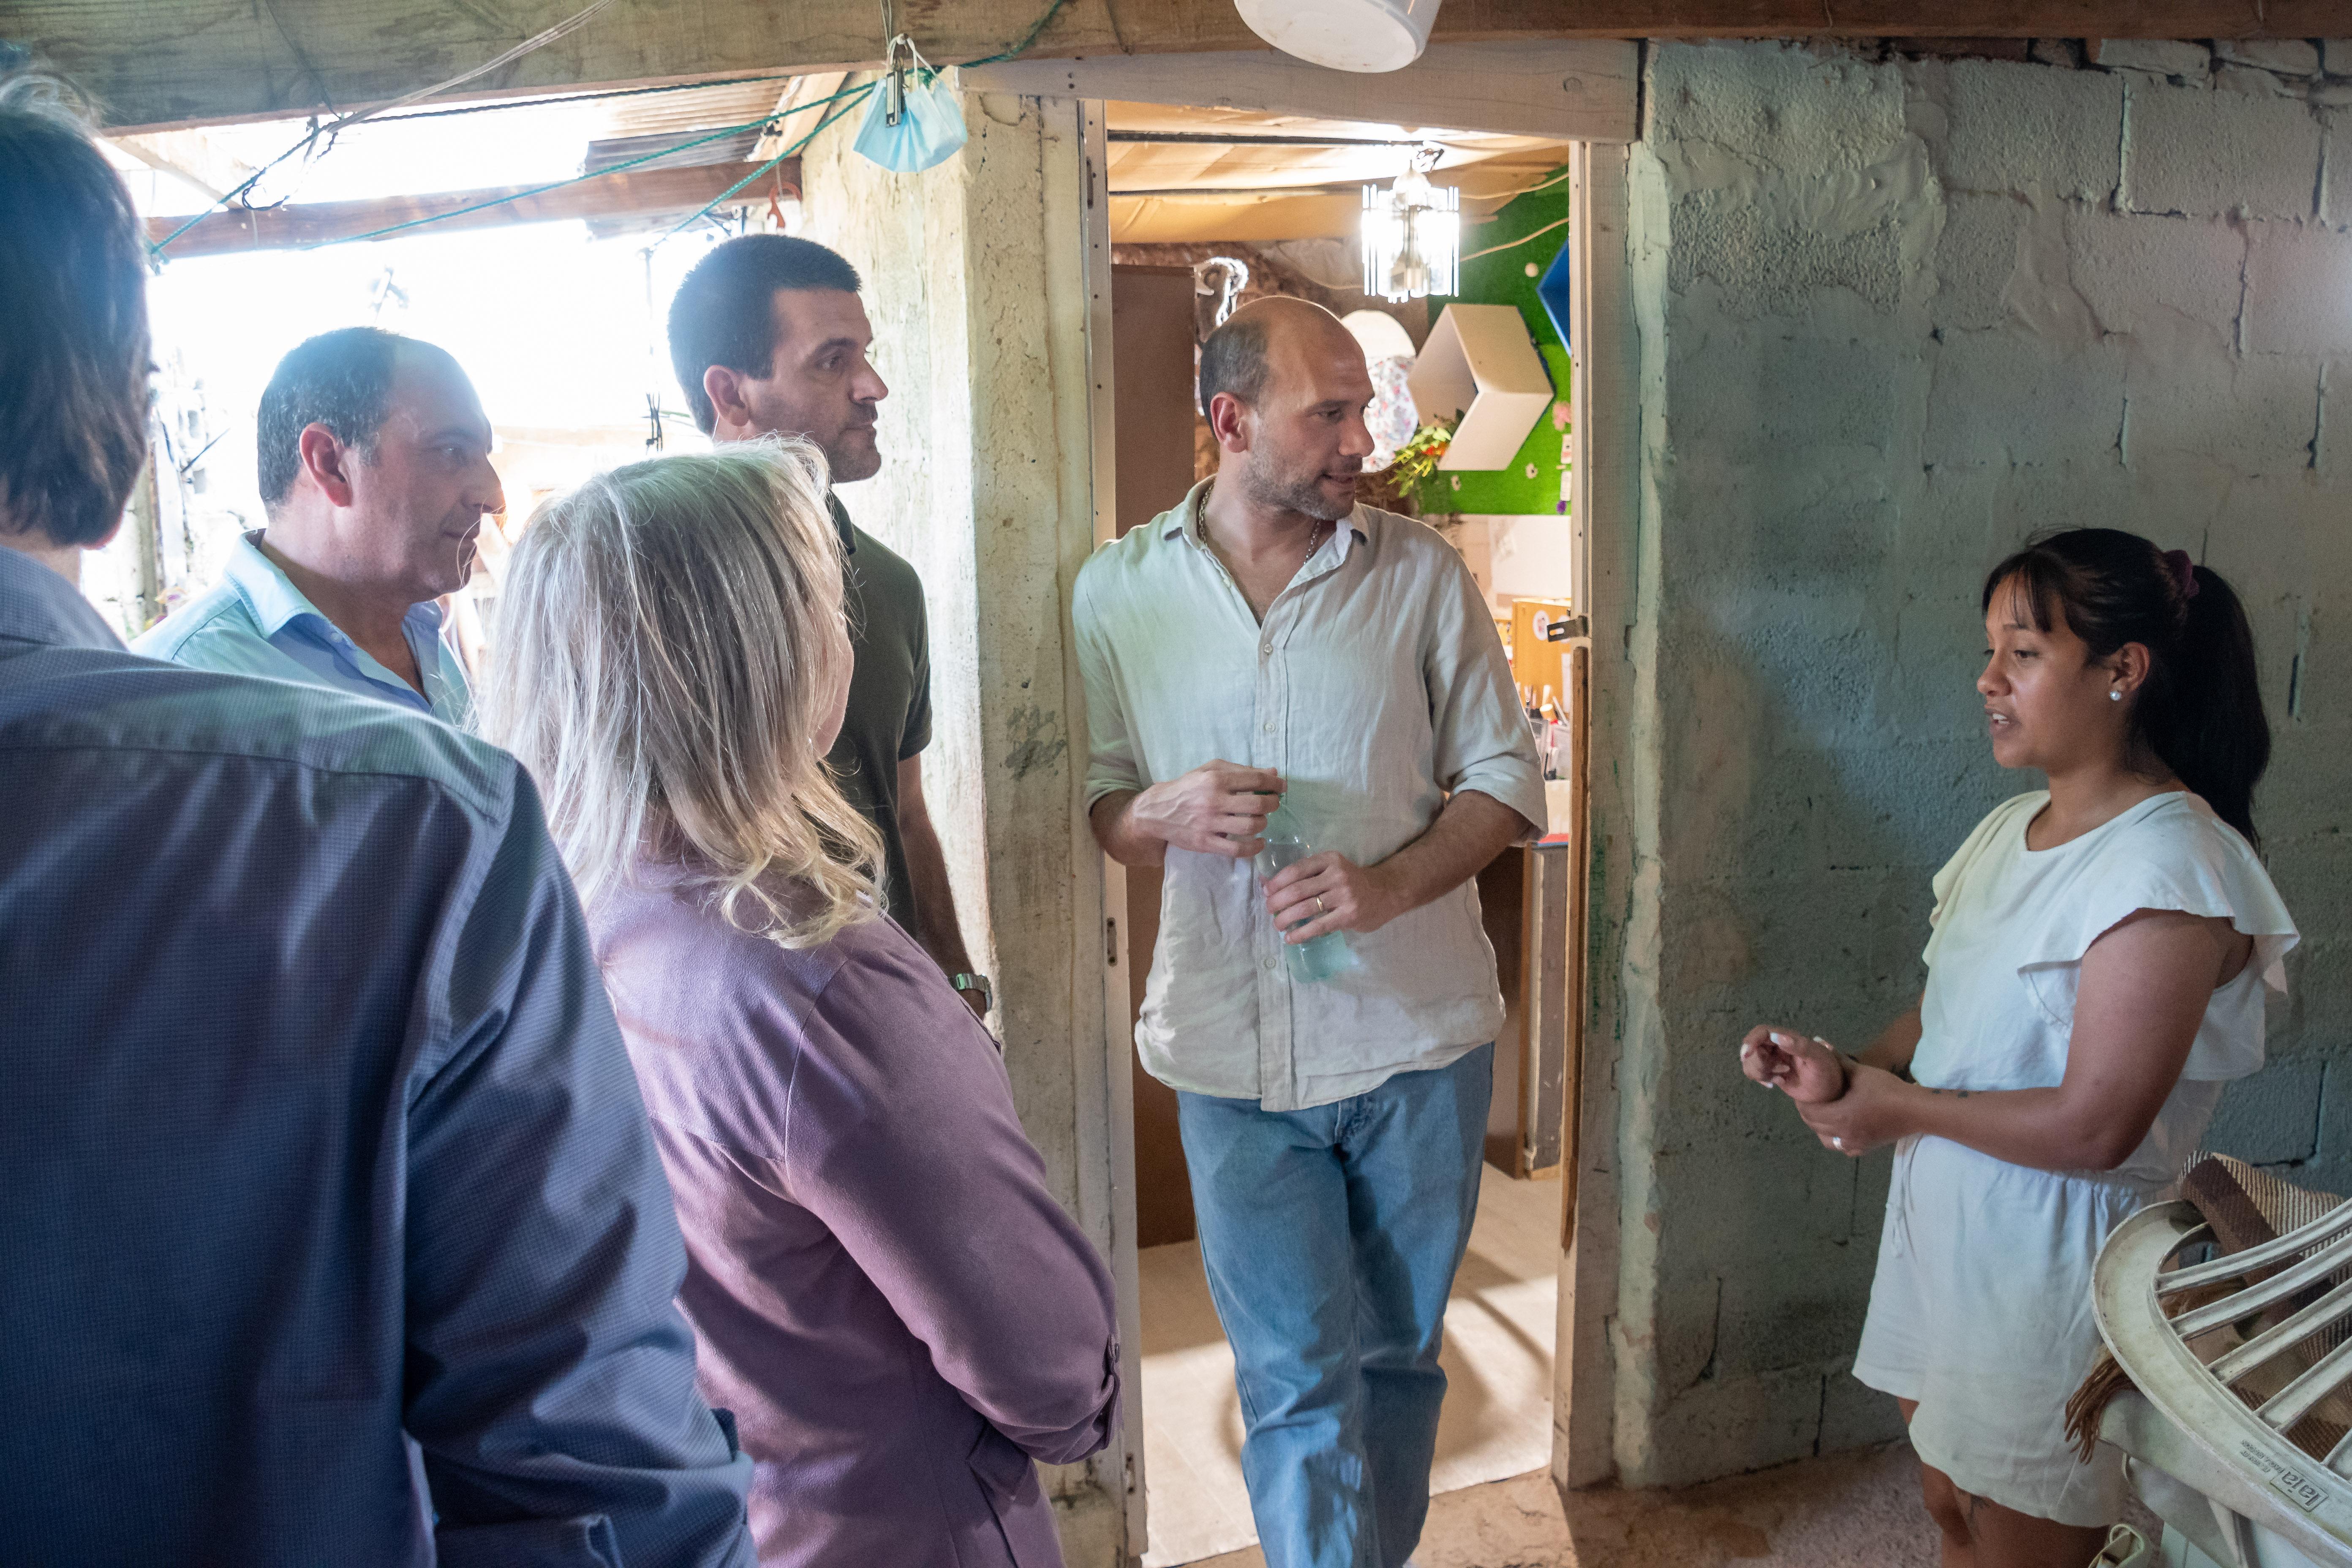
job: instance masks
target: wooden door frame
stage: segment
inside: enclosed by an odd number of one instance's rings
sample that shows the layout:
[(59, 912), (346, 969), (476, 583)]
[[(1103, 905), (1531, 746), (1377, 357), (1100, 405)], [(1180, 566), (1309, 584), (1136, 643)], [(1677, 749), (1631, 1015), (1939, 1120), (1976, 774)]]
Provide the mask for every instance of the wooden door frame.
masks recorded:
[(1583, 868), (1575, 962), (1580, 1005), (1571, 1043), (1579, 1090), (1568, 1131), (1555, 1360), (1553, 1479), (1561, 1490), (1597, 1484), (1614, 1476), (1614, 1360), (1609, 1327), (1616, 1314), (1621, 1267), (1618, 1043), (1626, 1028), (1614, 976), (1637, 904), (1636, 781), (1617, 765), (1635, 715), (1634, 615), (1640, 553), (1640, 340), (1627, 244), (1629, 146), (1584, 142), (1571, 153), (1571, 317), (1574, 393), (1572, 515), (1578, 517), (1575, 601), (1589, 619), (1578, 670), (1579, 698), (1587, 717), (1576, 736), (1582, 812), (1574, 859)]
[[(1102, 949), (1098, 954), (1079, 954), (1079, 963), (1099, 965), (1104, 994), (1103, 1091), (1113, 1229), (1111, 1258), (1120, 1340), (1123, 1405), (1118, 1467), (1128, 1560), (1139, 1560), (1148, 1543), (1142, 1414), (1139, 1252), (1137, 1243), (1136, 1168), (1129, 965), (1126, 869), (1093, 846), (1090, 824), (1078, 824), (1087, 841), (1082, 847), (1101, 868)], [(1103, 102), (1095, 99), (1077, 104), (1086, 183), (1083, 242), (1089, 301), (1087, 394), (1095, 542), (1098, 546), (1117, 537), (1116, 447), (1112, 394), (1115, 386), (1107, 124)]]
[[(1573, 597), (1593, 635), (1579, 664), (1598, 700), (1614, 694), (1619, 647), (1601, 633), (1625, 616), (1618, 597), (1622, 547), (1594, 552), (1595, 527), (1615, 541), (1633, 521), (1623, 503), (1637, 415), (1631, 300), (1623, 249), (1625, 145), (1635, 132), (1632, 87), (1597, 121), (1588, 82), (1562, 79), (1577, 96), (1577, 112), (1553, 132), (1570, 142), (1575, 461)], [(1587, 810), (1575, 828), (1570, 1040), (1570, 1092), (1564, 1097), (1562, 1244), (1552, 1474), (1561, 1487), (1590, 1484), (1611, 1474), (1613, 1384), (1604, 1326), (1613, 1310), (1617, 1265), (1613, 1060), (1586, 1048), (1594, 1020), (1584, 902), (1594, 884), (1592, 818), (1612, 809), (1591, 793), (1610, 773), (1591, 768), (1596, 708), (1587, 701), (1573, 746)], [(1106, 100), (1126, 100), (1237, 108), (1229, 76), (1200, 68), (1211, 57), (1190, 57), (1177, 86), (1150, 58), (1011, 62), (964, 73), (964, 88), (1077, 99), (1088, 184), (1084, 219), (1090, 302), (1088, 402), (1097, 543), (1117, 537)], [(1126, 1408), (1120, 1455), (1129, 1552), (1139, 1557), (1148, 1541), (1142, 1446), (1139, 1280), (1136, 1242), (1132, 1043), (1126, 1027), (1130, 949), (1125, 921), (1126, 869), (1098, 854), (1104, 921), (1100, 951), (1076, 956), (1100, 968), (1105, 1019), (1101, 1148), (1108, 1158)], [(1331, 89), (1331, 72), (1248, 56), (1251, 109), (1315, 114)], [(1486, 124), (1477, 98), (1412, 99), (1383, 99), (1384, 111), (1449, 129), (1526, 132), (1524, 103), (1496, 112), (1510, 124)], [(1583, 69), (1633, 82), (1637, 45), (1575, 44)], [(1548, 55), (1527, 62), (1549, 71), (1558, 63)], [(1181, 82), (1206, 84), (1194, 96)]]

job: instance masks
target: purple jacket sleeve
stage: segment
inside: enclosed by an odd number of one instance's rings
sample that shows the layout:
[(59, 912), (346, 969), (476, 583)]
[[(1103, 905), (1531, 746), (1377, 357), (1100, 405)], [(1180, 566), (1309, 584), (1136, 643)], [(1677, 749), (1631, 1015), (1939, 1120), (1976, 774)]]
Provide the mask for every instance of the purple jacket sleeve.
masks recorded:
[(1101, 1258), (1046, 1188), (1043, 1162), (1018, 1123), (1001, 1058), (967, 1007), (910, 940), (865, 951), (833, 976), (802, 1021), (807, 1042), (793, 1066), (783, 1165), (790, 1196), (821, 1217), (928, 1351), (937, 1372), (1003, 1435), (1041, 1462), (1071, 1463), (1103, 1447), (1115, 1428), (1120, 1388), (1113, 1285)]

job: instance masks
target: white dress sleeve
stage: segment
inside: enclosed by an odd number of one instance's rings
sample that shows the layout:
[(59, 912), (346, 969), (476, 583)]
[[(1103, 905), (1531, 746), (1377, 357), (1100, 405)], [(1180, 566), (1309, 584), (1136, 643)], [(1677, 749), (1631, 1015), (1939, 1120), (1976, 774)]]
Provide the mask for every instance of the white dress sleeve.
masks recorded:
[(2103, 845), (2084, 864), (2063, 897), (2053, 900), (2021, 958), (2019, 971), (2052, 1017), (2070, 1028), (2081, 963), (2094, 942), (2139, 910), (2171, 910), (2225, 920), (2253, 941), (2254, 951), (2243, 973), (2215, 992), (2181, 1076), (2189, 1080), (2231, 1079), (2256, 1071), (2263, 1062), (2263, 987), (2283, 994), (2287, 990), (2283, 958), (2300, 940), (2291, 917), (2252, 847), (2198, 798), (2185, 794), (2170, 796)]
[(2079, 962), (2099, 938), (2138, 910), (2177, 910), (2202, 917), (2228, 919), (2237, 931), (2254, 939), (2255, 955), (2249, 964), (2271, 988), (2284, 994), (2287, 986), (2282, 959), (2300, 940), (2294, 922), (2261, 863), (2246, 842), (2195, 797), (2183, 795), (2171, 800), (2105, 846), (2044, 927), (2034, 955), (2024, 967)]

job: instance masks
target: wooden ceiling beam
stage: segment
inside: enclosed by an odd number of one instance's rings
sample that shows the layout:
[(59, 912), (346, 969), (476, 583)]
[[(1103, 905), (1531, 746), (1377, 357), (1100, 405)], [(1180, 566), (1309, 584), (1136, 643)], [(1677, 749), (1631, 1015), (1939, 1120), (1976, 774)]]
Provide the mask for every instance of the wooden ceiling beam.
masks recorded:
[[(164, 253), (169, 259), (267, 249), (299, 248), (360, 238), (399, 226), (432, 219), (426, 233), (570, 219), (639, 217), (676, 213), (681, 218), (719, 197), (728, 187), (753, 172), (757, 164), (730, 163), (608, 173), (548, 190), (520, 186), (346, 202), (294, 204), (259, 209), (232, 208), (206, 215), (173, 240)], [(150, 243), (162, 243), (188, 221), (184, 216), (148, 218)], [(775, 175), (746, 188), (735, 200), (740, 205), (766, 202), (775, 186)], [(793, 157), (776, 170), (787, 195), (800, 194), (800, 160)]]
[(217, 201), (244, 183), (255, 171), (199, 130), (187, 130), (143, 135), (127, 135), (110, 138), (116, 146), (148, 167), (174, 176)]
[[(27, 46), (99, 97), (113, 127), (133, 132), (349, 110), (385, 102), (473, 68), (577, 13), (577, 0), (0, 0), (0, 37)], [(1931, 7), (1914, 0), (1446, 0), (1434, 36), (1449, 41), (1719, 37), (2250, 38), (2341, 36), (2344, 0), (1947, 0)], [(856, 67), (881, 58), (881, 8), (869, 0), (618, 0), (581, 28), (466, 89), (470, 96), (514, 95)], [(1029, 49), (1033, 58), (1260, 48), (1229, 0), (1067, 0)], [(1048, 0), (898, 0), (898, 17), (936, 64), (992, 56), (1014, 45), (1045, 12)]]
[(1209, 55), (1117, 56), (1061, 60), (1019, 60), (974, 68), (965, 74), (968, 87), (1043, 96), (1218, 108), (1340, 120), (1375, 118), (1387, 123), (1608, 142), (1628, 142), (1637, 138), (1639, 48), (1625, 40), (1524, 40), (1517, 42), (1435, 42), (1412, 64), (1377, 78), (1378, 89), (1368, 91), (1365, 78), (1315, 67), (1270, 50)]

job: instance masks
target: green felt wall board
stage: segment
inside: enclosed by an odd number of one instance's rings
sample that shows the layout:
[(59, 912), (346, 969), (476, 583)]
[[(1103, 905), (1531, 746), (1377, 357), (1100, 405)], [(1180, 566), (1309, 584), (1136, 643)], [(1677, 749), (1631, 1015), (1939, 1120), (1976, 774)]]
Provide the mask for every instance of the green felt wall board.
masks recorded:
[[(1564, 435), (1549, 414), (1538, 420), (1508, 467), (1500, 470), (1438, 472), (1424, 482), (1418, 495), (1423, 510), (1477, 514), (1556, 514), (1561, 510)], [(1538, 283), (1570, 232), (1559, 226), (1529, 241), (1463, 262), (1458, 296), (1429, 298), (1430, 317), (1433, 321), (1453, 302), (1507, 304), (1517, 307), (1528, 327), (1559, 398), (1570, 395), (1570, 358), (1538, 296)], [(1566, 182), (1512, 199), (1484, 224), (1465, 224), (1463, 245), (1466, 252), (1505, 245), (1568, 216), (1570, 188)], [(1451, 417), (1454, 410), (1422, 410), (1423, 419)], [(1528, 264), (1535, 265), (1537, 276), (1527, 275)]]

